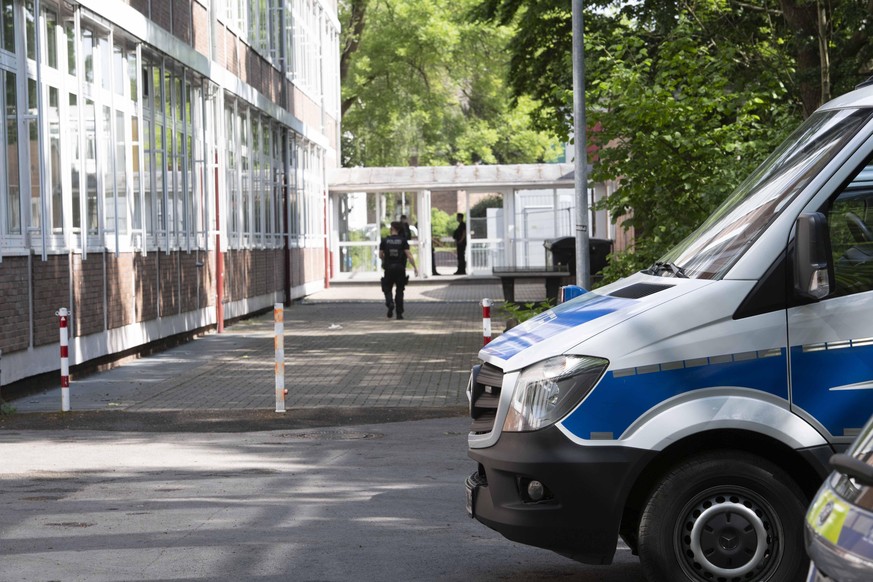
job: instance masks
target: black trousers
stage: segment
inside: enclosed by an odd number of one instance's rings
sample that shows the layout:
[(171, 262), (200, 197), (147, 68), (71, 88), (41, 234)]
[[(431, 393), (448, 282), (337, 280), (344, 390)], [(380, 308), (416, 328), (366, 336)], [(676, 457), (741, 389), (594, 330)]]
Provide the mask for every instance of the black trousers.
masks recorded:
[(397, 314), (402, 314), (404, 310), (403, 306), (405, 286), (407, 282), (406, 268), (402, 269), (390, 268), (385, 270), (384, 275), (381, 281), (382, 285), (382, 290), (385, 297), (385, 304), (387, 308), (396, 310)]
[(462, 274), (466, 274), (466, 244), (457, 246), (457, 273)]

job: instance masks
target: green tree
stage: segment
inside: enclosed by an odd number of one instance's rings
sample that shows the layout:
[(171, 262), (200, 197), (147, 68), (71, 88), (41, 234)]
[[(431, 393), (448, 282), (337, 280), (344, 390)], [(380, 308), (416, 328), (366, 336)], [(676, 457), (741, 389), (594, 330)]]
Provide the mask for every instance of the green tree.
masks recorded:
[(432, 235), (435, 246), (439, 246), (441, 237), (450, 237), (452, 233), (458, 224), (454, 217), (443, 211), (437, 208), (431, 208), (431, 215)]
[(342, 155), (344, 165), (390, 166), (536, 162), (553, 159), (561, 153), (557, 142), (545, 132), (533, 129), (529, 120), (535, 105), (526, 97), (511, 104), (506, 83), (506, 46), (511, 37), (511, 30), (491, 23), (466, 21), (464, 13), (474, 0), (434, 0), (426, 3), (413, 0), (352, 0), (339, 6), (344, 33), (341, 65), (343, 132)]
[[(867, 0), (672, 0), (591, 0), (585, 2), (586, 94), (589, 152), (594, 151), (592, 180), (619, 180), (619, 190), (605, 203), (614, 217), (630, 212), (626, 225), (634, 227), (636, 244), (631, 254), (612, 259), (608, 279), (645, 265), (690, 232), (800, 120), (830, 95), (832, 87), (839, 92), (849, 89), (869, 73), (871, 60), (870, 26), (871, 6)], [(516, 27), (510, 58), (509, 84), (516, 99), (530, 96), (536, 105), (533, 115), (535, 126), (568, 138), (573, 126), (571, 0), (481, 0), (472, 12), (474, 18)]]
[(487, 208), (503, 208), (503, 197), (499, 195), (492, 195), (482, 199), (471, 207), (469, 212), (470, 218), (485, 218), (487, 215)]
[(612, 26), (595, 29), (588, 40), (594, 58), (588, 91), (595, 106), (590, 114), (590, 143), (596, 150), (593, 181), (620, 180), (621, 187), (604, 204), (614, 217), (629, 215), (625, 225), (635, 228), (634, 254), (613, 262), (606, 274), (608, 280), (647, 265), (689, 234), (782, 139), (800, 120), (800, 110), (788, 95), (785, 80), (791, 71), (783, 53), (773, 49), (777, 42), (770, 36), (713, 40), (700, 32), (728, 27), (730, 18), (713, 4), (714, 10), (678, 15), (656, 44), (638, 32), (637, 24), (625, 16), (613, 21)]

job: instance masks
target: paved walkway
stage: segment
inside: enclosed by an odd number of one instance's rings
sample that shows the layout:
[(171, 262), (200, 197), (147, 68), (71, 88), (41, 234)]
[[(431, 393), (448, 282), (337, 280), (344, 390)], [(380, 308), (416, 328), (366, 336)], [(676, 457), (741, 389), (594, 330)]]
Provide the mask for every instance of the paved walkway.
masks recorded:
[[(285, 387), (289, 390), (284, 402), (286, 410), (333, 408), (337, 409), (390, 408), (457, 412), (467, 407), (465, 391), (470, 369), (483, 342), (481, 301), (485, 296), (497, 302), (492, 310), (492, 327), (496, 335), (502, 328), (508, 315), (499, 308), (502, 300), (499, 279), (450, 276), (414, 281), (407, 287), (405, 320), (388, 319), (377, 281), (336, 283), (285, 308), (284, 318)], [(174, 348), (124, 364), (107, 371), (72, 380), (70, 390), (71, 411), (123, 410), (128, 412), (237, 411), (276, 411), (273, 313), (268, 313), (226, 326), (223, 334), (211, 333)], [(36, 394), (26, 395), (11, 402), (17, 413), (61, 411), (61, 393), (59, 387)], [(526, 301), (539, 301), (545, 297), (544, 283), (521, 284), (516, 293)]]

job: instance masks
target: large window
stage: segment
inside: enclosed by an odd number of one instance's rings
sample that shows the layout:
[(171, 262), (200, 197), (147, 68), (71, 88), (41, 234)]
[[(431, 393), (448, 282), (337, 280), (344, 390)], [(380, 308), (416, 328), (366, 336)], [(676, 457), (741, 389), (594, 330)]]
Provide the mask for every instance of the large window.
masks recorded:
[(283, 41), (282, 28), (282, 0), (225, 0), (223, 15), (224, 20), (256, 50), (262, 54), (278, 66), (281, 53), (279, 44)]
[(0, 209), (3, 218), (0, 231), (6, 235), (22, 235), (21, 198), (20, 166), (19, 162), (20, 154), (18, 125), (17, 86), (17, 77), (15, 73), (10, 71), (2, 71), (0, 82), (2, 86), (2, 104), (5, 115), (5, 122), (2, 129), (2, 140), (5, 147), (3, 151), (5, 155), (0, 160), (0, 169), (7, 179), (0, 181), (0, 191), (5, 202)]
[[(74, 3), (42, 1), (37, 15), (35, 0), (0, 0), (0, 109), (4, 114), (0, 131), (0, 253), (38, 251), (119, 252), (207, 248), (212, 224), (209, 213), (217, 192), (222, 198), (227, 239), (232, 248), (281, 247), (287, 224), (295, 245), (324, 244), (324, 148), (299, 136), (293, 140), (288, 128), (256, 106), (256, 100), (211, 87), (208, 100), (202, 78), (191, 68), (130, 36), (107, 20)], [(310, 91), (321, 91), (321, 61), (335, 42), (336, 24), (317, 0), (225, 0), (223, 18), (244, 24), (250, 42), (270, 58), (282, 54), (280, 42), (299, 43), (300, 84)], [(217, 166), (225, 169), (222, 188), (213, 189)]]
[[(206, 192), (202, 185), (203, 171), (195, 172), (195, 162), (203, 164), (202, 121), (203, 94), (199, 79), (195, 79), (190, 72), (161, 57), (145, 57), (142, 69), (144, 170), (143, 175), (143, 210), (145, 230), (151, 243), (164, 250), (201, 248), (206, 244), (204, 210)], [(195, 158), (195, 147), (201, 149), (200, 158)]]
[(323, 243), (324, 235), (325, 188), (324, 177), (324, 150), (298, 137), (291, 143), (292, 157), (295, 171), (291, 196), (289, 203), (289, 232), (292, 242), (299, 246), (318, 246)]
[(226, 188), (228, 192), (228, 212), (227, 225), (231, 246), (236, 248), (263, 247), (278, 247), (282, 245), (281, 233), (282, 229), (282, 190), (284, 186), (284, 167), (281, 157), (281, 134), (275, 123), (269, 118), (235, 100), (227, 98), (225, 110), (225, 131), (228, 148), (226, 162)]

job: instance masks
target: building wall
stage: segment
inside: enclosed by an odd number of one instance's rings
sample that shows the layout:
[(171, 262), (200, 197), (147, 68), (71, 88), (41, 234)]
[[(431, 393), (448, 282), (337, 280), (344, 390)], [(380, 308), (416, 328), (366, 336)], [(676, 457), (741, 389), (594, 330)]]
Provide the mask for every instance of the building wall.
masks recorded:
[[(0, 51), (0, 95), (18, 102), (3, 103), (8, 122), (0, 131), (0, 173), (8, 178), (0, 189), (0, 386), (21, 387), (34, 377), (59, 370), (57, 309), (69, 308), (71, 373), (156, 342), (217, 328), (220, 313), (228, 320), (271, 308), (275, 302), (297, 298), (323, 288), (325, 280), (325, 171), (339, 159), (338, 28), (336, 0), (268, 0), (258, 3), (253, 21), (248, 0), (81, 0), (75, 3), (41, 0), (42, 18), (33, 19), (31, 2), (15, 0), (11, 26), (0, 26)], [(35, 55), (28, 45), (34, 21), (40, 21), (48, 50)], [(17, 69), (25, 54), (40, 61), (46, 71), (39, 86), (32, 67)], [(288, 48), (280, 22), (306, 43)], [(45, 109), (36, 121), (28, 108), (39, 101)], [(98, 52), (107, 64), (104, 72), (94, 70)], [(19, 136), (9, 112), (21, 116)], [(37, 86), (43, 99), (26, 94)]]

